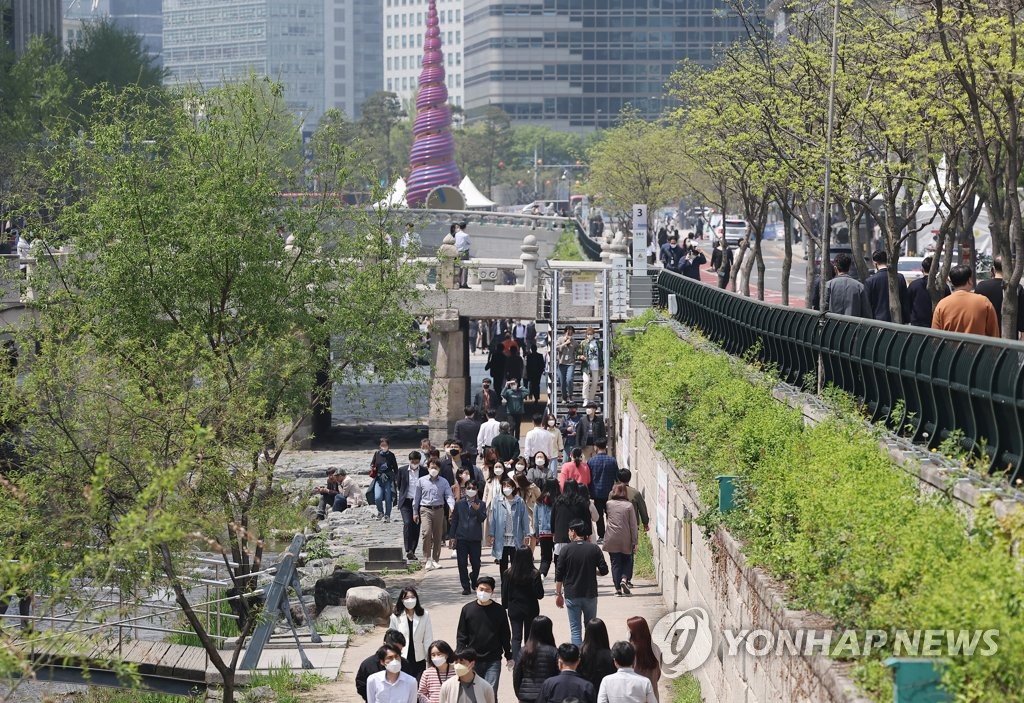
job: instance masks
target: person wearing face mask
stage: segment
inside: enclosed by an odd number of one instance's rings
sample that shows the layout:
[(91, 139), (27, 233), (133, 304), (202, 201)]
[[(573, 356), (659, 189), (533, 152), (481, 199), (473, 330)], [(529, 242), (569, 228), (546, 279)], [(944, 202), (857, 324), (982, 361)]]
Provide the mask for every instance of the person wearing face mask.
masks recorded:
[(606, 429), (604, 419), (596, 415), (597, 409), (596, 403), (591, 402), (586, 405), (586, 416), (581, 419), (577, 429), (578, 445), (584, 449), (584, 458), (588, 459), (596, 453), (596, 441), (600, 439), (607, 439)]
[(512, 435), (510, 422), (501, 422), (499, 426), (499, 435), (493, 439), (492, 446), (500, 460), (506, 462), (511, 461), (520, 454), (520, 445), (518, 439)]
[(453, 654), (455, 678), (450, 679), (442, 685), (438, 703), (496, 703), (496, 692), (489, 682), (476, 672), (477, 654), (473, 648), (467, 647), (461, 647)]
[(561, 433), (563, 437), (563, 460), (568, 462), (572, 454), (572, 450), (577, 446), (579, 425), (583, 419), (578, 412), (578, 405), (574, 402), (570, 402), (567, 407), (567, 416), (562, 420), (561, 427)]
[(412, 676), (418, 679), (426, 667), (428, 647), (433, 638), (432, 624), (429, 613), (422, 609), (416, 588), (406, 587), (401, 591), (393, 613), (390, 617), (389, 628), (402, 632), (406, 637), (406, 643), (401, 652), (403, 659), (408, 662), (407, 669)]
[(558, 425), (558, 420), (554, 414), (547, 414), (545, 417), (545, 429), (553, 438), (555, 448), (555, 452), (547, 455), (551, 463), (548, 467), (554, 469), (557, 464), (559, 457), (563, 456), (564, 442), (562, 433)]
[(539, 569), (542, 579), (546, 579), (553, 559), (553, 544), (552, 512), (555, 502), (560, 494), (558, 481), (553, 478), (548, 478), (537, 485), (542, 487), (534, 509), (534, 520), (533, 525), (535, 541), (540, 544), (541, 560)]
[(466, 485), (463, 497), (457, 501), (452, 513), (449, 536), (454, 540), (458, 573), (463, 589), (463, 595), (470, 595), (472, 586), (478, 578), (481, 566), (481, 549), (487, 512), (487, 503), (480, 498), (481, 484), (470, 480)]
[(535, 508), (537, 501), (541, 493), (541, 489), (527, 478), (526, 474), (517, 472), (513, 477), (515, 480), (519, 496), (523, 499), (527, 507), (528, 523), (528, 531), (525, 541), (526, 546), (532, 549), (535, 545), (533, 538), (535, 531)]
[(509, 418), (510, 425), (513, 436), (518, 440), (520, 436), (520, 430), (525, 409), (525, 403), (526, 391), (519, 386), (519, 382), (517, 378), (510, 378), (507, 382), (507, 386), (502, 393), (502, 400)]
[(547, 454), (542, 451), (537, 451), (530, 459), (530, 467), (527, 472), (527, 478), (539, 487), (543, 487), (545, 481), (549, 478), (557, 478), (557, 464), (550, 461)]
[(596, 336), (594, 328), (587, 327), (585, 339), (580, 343), (579, 354), (583, 371), (583, 389), (584, 402), (588, 403), (593, 401), (596, 394), (597, 387), (600, 381), (600, 373), (602, 357), (600, 341)]
[[(397, 459), (390, 449), (390, 444), (387, 437), (381, 437), (379, 441), (379, 448), (370, 460), (373, 496), (378, 512), (375, 519), (390, 523), (390, 516), (394, 499), (395, 486), (398, 475), (398, 466)], [(367, 496), (371, 496), (369, 490)]]
[(454, 499), (449, 482), (440, 476), (439, 464), (433, 463), (428, 466), (428, 475), (418, 479), (415, 494), (413, 519), (422, 526), (423, 551), (426, 569), (442, 568), (439, 562), (445, 527), (445, 505), (450, 511), (454, 506)]
[(450, 645), (443, 640), (436, 640), (429, 645), (430, 662), (420, 679), (419, 691), (419, 703), (439, 703), (441, 688), (446, 681), (456, 676), (453, 660), (454, 653)]
[[(378, 657), (379, 650), (363, 660), (357, 670), (354, 680), (357, 693), (363, 700), (367, 700), (367, 683), (370, 676), (385, 670), (384, 665)], [(383, 644), (387, 646), (392, 646), (400, 652), (405, 647), (406, 639), (400, 630), (389, 629), (384, 633)], [(409, 674), (408, 663), (402, 659), (402, 670)]]
[(545, 415), (538, 413), (532, 417), (534, 426), (526, 435), (524, 445), (524, 455), (528, 457), (532, 457), (538, 452), (542, 452), (547, 456), (553, 456), (557, 450), (553, 435), (549, 433), (545, 427)]
[(403, 522), (403, 539), (406, 557), (410, 561), (416, 559), (415, 553), (419, 543), (419, 533), (420, 527), (414, 519), (414, 504), (416, 488), (419, 478), (426, 474), (423, 465), (423, 457), (419, 451), (412, 451), (408, 456), (409, 463), (398, 471), (397, 490), (398, 502)]
[(367, 679), (366, 690), (367, 694), (366, 699), (367, 703), (416, 703), (418, 695), (417, 690), (417, 682), (414, 677), (402, 671), (402, 658), (401, 649), (393, 644), (385, 644), (377, 652), (378, 660), (385, 669), (372, 675)]
[[(476, 653), (476, 672), (490, 684), (496, 694), (501, 674), (501, 659), (503, 655), (508, 665), (512, 665), (511, 634), (506, 608), (493, 600), (495, 581), (492, 577), (482, 576), (476, 582), (476, 599), (463, 607), (458, 624), (456, 649), (472, 648)], [(456, 661), (459, 659), (457, 650)]]
[(513, 477), (504, 476), (501, 485), (501, 495), (490, 504), (488, 533), (488, 546), (492, 548), (492, 554), (495, 560), (500, 560), (500, 573), (504, 575), (517, 549), (524, 546), (526, 537), (530, 534), (527, 507), (525, 501), (518, 494), (518, 487)]

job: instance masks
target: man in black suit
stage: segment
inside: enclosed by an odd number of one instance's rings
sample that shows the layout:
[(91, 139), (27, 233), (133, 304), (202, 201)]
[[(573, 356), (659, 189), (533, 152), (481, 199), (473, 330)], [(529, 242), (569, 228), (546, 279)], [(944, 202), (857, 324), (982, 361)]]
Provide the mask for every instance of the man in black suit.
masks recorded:
[(416, 560), (416, 551), (418, 546), (420, 530), (418, 525), (413, 519), (414, 515), (413, 504), (415, 496), (415, 489), (418, 478), (427, 474), (424, 458), (419, 451), (412, 451), (409, 455), (409, 463), (405, 466), (399, 468), (397, 479), (397, 502), (403, 519), (403, 535), (406, 558), (410, 560)]
[[(871, 257), (876, 269), (875, 273), (868, 277), (864, 284), (871, 306), (874, 319), (889, 322), (893, 321), (890, 311), (887, 254), (885, 250), (876, 250)], [(910, 317), (908, 287), (903, 274), (898, 274), (898, 284), (902, 323), (909, 323)]]
[(496, 410), (496, 416), (500, 419), (502, 412), (502, 405), (500, 399), (495, 391), (491, 388), (491, 379), (485, 378), (482, 382), (480, 391), (475, 394), (473, 404), (478, 412), (477, 419), (482, 422), (486, 422), (488, 410)]
[(558, 648), (558, 664), (560, 673), (545, 680), (535, 703), (558, 703), (570, 699), (576, 699), (581, 703), (596, 703), (596, 695), (593, 684), (576, 671), (580, 660), (580, 650), (576, 645), (569, 643), (563, 643)]

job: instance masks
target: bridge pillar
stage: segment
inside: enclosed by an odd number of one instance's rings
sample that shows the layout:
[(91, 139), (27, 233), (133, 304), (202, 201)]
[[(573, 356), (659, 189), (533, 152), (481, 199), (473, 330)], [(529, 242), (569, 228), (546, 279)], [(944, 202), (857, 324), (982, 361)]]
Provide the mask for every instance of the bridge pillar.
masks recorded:
[(470, 390), (468, 346), (468, 320), (459, 316), (458, 310), (452, 309), (436, 310), (431, 327), (433, 366), (429, 403), (428, 430), (431, 443), (440, 447), (452, 433), (454, 422), (464, 416), (464, 407), (468, 403)]

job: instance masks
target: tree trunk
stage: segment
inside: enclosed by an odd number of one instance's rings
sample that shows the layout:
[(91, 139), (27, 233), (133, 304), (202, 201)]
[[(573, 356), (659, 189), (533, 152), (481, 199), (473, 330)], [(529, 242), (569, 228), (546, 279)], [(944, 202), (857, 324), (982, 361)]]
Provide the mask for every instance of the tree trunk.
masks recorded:
[(855, 217), (853, 204), (849, 201), (844, 204), (844, 210), (848, 227), (850, 243), (854, 265), (860, 277), (861, 282), (865, 280), (869, 274), (867, 263), (864, 256), (865, 250), (865, 244), (861, 236), (859, 228), (859, 220)]
[(757, 295), (759, 301), (765, 301), (765, 274), (766, 268), (763, 256), (762, 245), (763, 233), (757, 233), (755, 240), (755, 258), (758, 274), (758, 282)]
[(782, 214), (784, 241), (784, 258), (782, 266), (780, 286), (781, 291), (781, 303), (784, 307), (789, 305), (790, 276), (792, 268), (793, 246), (793, 221), (788, 207), (781, 207)]

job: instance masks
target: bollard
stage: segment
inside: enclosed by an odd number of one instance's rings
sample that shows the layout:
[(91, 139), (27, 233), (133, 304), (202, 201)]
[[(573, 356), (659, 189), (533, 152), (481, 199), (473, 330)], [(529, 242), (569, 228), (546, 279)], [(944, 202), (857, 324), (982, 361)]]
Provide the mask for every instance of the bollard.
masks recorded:
[(724, 513), (735, 509), (734, 498), (734, 493), (739, 477), (722, 475), (715, 477), (719, 484), (719, 512)]
[(948, 693), (940, 688), (942, 673), (945, 664), (945, 660), (928, 658), (903, 658), (891, 657), (884, 660), (884, 664), (894, 671), (894, 703), (947, 703), (952, 700)]

